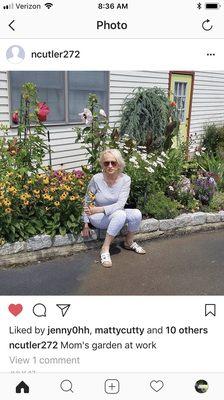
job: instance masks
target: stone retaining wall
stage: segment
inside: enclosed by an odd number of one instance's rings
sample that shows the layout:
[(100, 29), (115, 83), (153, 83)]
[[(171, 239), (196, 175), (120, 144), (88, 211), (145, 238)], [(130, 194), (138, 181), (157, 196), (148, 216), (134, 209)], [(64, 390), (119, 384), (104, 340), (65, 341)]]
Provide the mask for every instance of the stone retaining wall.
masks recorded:
[[(4, 267), (17, 265), (51, 258), (59, 256), (63, 256), (70, 255), (83, 250), (100, 246), (99, 238), (99, 232), (92, 230), (90, 238), (84, 240), (80, 235), (75, 237), (71, 233), (64, 236), (57, 235), (53, 239), (48, 235), (39, 235), (31, 238), (25, 242), (6, 243), (0, 247), (0, 266)], [(138, 240), (146, 240), (158, 238), (162, 236), (165, 237), (176, 234), (184, 234), (193, 232), (220, 229), (224, 228), (224, 210), (217, 213), (204, 213), (202, 212), (183, 214), (173, 219), (169, 219), (157, 220), (153, 218), (143, 220), (138, 235), (137, 233)]]

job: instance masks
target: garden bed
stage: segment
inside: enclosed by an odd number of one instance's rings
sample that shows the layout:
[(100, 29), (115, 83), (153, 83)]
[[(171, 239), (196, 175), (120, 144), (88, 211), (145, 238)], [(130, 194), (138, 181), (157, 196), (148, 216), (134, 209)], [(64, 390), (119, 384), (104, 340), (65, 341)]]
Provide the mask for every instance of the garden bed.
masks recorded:
[[(6, 267), (24, 264), (32, 262), (40, 261), (61, 256), (66, 256), (92, 248), (100, 247), (100, 242), (98, 239), (105, 232), (100, 232), (93, 230), (90, 238), (84, 240), (80, 235), (74, 236), (70, 234), (63, 236), (57, 235), (53, 238), (48, 235), (38, 235), (33, 237), (26, 241), (11, 243), (6, 243), (0, 247), (0, 267)], [(186, 234), (194, 232), (220, 229), (224, 229), (224, 210), (217, 213), (204, 213), (202, 212), (183, 214), (173, 219), (169, 219), (157, 220), (153, 218), (142, 220), (141, 227), (137, 236), (138, 240), (151, 240), (177, 234)], [(121, 241), (121, 237), (118, 237), (117, 241)]]

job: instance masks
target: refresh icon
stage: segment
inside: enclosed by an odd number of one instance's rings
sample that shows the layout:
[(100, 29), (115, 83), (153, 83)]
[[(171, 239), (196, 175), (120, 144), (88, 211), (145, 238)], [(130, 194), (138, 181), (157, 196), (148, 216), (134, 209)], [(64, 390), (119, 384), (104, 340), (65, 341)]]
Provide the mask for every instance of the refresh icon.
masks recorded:
[(213, 29), (213, 25), (211, 24), (209, 19), (208, 19), (204, 21), (203, 20), (202, 26), (203, 30), (208, 31), (212, 30)]

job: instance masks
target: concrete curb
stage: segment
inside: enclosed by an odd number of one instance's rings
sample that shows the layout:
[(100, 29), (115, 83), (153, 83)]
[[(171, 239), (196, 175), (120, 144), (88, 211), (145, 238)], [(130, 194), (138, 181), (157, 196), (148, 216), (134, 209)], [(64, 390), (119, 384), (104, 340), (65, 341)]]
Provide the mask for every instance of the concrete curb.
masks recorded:
[[(69, 256), (78, 252), (98, 248), (100, 247), (101, 243), (97, 238), (96, 232), (93, 230), (93, 238), (85, 241), (79, 236), (75, 238), (71, 239), (71, 235), (68, 235), (69, 244), (63, 245), (66, 241), (64, 237), (57, 237), (57, 247), (54, 241), (46, 235), (29, 239), (27, 242), (17, 242), (14, 244), (6, 244), (0, 247), (0, 268), (11, 267), (18, 265), (21, 265), (33, 262), (42, 261), (63, 256)], [(138, 241), (153, 240), (179, 235), (185, 235), (193, 233), (210, 231), (224, 229), (224, 212), (222, 211), (218, 213), (202, 213), (186, 214), (171, 220), (162, 220), (158, 221), (154, 219), (143, 220), (141, 225), (140, 232), (135, 236)], [(116, 243), (120, 243), (122, 240), (122, 236), (120, 236), (116, 239)], [(29, 244), (34, 242), (34, 252)], [(14, 253), (7, 254), (12, 247)], [(39, 240), (38, 245), (37, 244), (37, 239)]]

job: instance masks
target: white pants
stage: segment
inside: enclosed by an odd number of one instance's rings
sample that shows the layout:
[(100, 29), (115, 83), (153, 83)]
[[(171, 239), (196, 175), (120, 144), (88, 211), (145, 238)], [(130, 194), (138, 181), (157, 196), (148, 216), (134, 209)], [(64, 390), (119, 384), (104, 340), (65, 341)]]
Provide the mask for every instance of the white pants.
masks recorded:
[(97, 213), (89, 217), (91, 224), (95, 227), (99, 229), (107, 229), (107, 233), (112, 236), (116, 236), (127, 222), (128, 228), (128, 232), (134, 232), (138, 231), (142, 219), (142, 215), (139, 209), (125, 209), (123, 210), (118, 210), (108, 216), (103, 213)]

